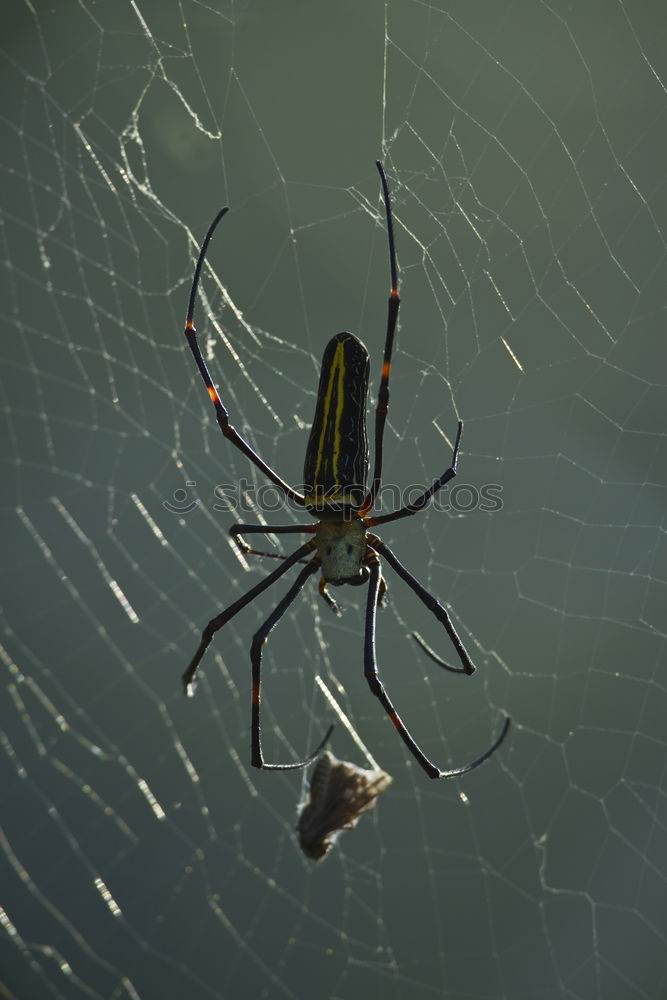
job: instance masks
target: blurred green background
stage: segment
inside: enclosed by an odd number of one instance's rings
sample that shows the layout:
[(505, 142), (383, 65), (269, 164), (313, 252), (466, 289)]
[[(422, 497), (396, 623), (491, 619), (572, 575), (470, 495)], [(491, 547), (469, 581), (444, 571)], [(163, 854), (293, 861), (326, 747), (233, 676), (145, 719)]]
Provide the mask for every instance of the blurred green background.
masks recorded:
[[(418, 2), (71, 2), (25, 5), (12, 0), (4, 11), (2, 79), (3, 251), (3, 585), (0, 978), (7, 997), (323, 997), (635, 1000), (667, 996), (665, 600), (665, 124), (666, 18), (661, 5), (648, 3)], [(197, 246), (217, 208), (231, 205), (212, 245), (196, 319), (217, 384), (236, 425), (287, 480), (299, 484), (322, 351), (333, 332), (357, 332), (371, 352), (376, 391), (390, 278), (375, 159), (385, 162), (394, 199), (402, 304), (385, 449), (388, 484), (426, 484), (447, 467), (458, 418), (465, 421), (458, 483), (502, 486), (502, 511), (436, 512), (387, 526), (382, 538), (448, 608), (479, 670), (471, 679), (442, 674), (406, 638), (414, 629), (447, 658), (452, 652), (427, 612), (388, 569), (389, 604), (380, 617), (378, 651), (386, 687), (422, 748), (443, 767), (470, 760), (490, 744), (505, 712), (514, 720), (508, 741), (491, 762), (459, 781), (430, 782), (407, 754), (362, 677), (363, 591), (343, 588), (344, 617), (334, 620), (312, 584), (272, 636), (265, 653), (264, 741), (269, 760), (297, 759), (335, 717), (314, 678), (320, 675), (394, 784), (319, 866), (300, 856), (293, 833), (306, 776), (249, 768), (250, 639), (287, 587), (284, 580), (215, 637), (195, 699), (183, 699), (178, 681), (206, 621), (275, 566), (259, 559), (246, 570), (228, 544), (234, 513), (215, 509), (215, 486), (263, 481), (222, 439), (181, 332)], [(363, 765), (364, 757), (339, 721), (331, 743), (336, 755)], [(294, 513), (249, 510), (240, 519), (289, 523)], [(163, 506), (185, 498), (199, 505), (179, 517)]]

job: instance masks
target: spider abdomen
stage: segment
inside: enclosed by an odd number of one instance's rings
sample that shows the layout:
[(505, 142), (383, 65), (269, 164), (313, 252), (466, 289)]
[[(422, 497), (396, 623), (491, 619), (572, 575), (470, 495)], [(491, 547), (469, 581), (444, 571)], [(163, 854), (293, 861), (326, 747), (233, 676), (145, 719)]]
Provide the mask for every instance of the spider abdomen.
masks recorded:
[(343, 513), (346, 507), (359, 508), (365, 497), (369, 461), (366, 428), (366, 410), (369, 374), (369, 355), (361, 341), (350, 333), (342, 332), (333, 337), (326, 346), (323, 357), (314, 417), (305, 457), (304, 472), (305, 505), (315, 514)]

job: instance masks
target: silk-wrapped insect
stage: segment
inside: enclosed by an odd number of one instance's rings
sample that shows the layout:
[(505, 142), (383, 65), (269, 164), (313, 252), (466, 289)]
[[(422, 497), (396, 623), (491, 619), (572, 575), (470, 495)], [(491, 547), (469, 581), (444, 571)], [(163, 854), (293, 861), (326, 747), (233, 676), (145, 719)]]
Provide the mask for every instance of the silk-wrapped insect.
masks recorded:
[(331, 849), (341, 831), (352, 829), (363, 814), (374, 807), (376, 798), (392, 783), (392, 777), (380, 768), (364, 769), (346, 761), (341, 761), (326, 749), (318, 759), (310, 776), (309, 796), (300, 813), (297, 827), (300, 849), (310, 860), (322, 860)]

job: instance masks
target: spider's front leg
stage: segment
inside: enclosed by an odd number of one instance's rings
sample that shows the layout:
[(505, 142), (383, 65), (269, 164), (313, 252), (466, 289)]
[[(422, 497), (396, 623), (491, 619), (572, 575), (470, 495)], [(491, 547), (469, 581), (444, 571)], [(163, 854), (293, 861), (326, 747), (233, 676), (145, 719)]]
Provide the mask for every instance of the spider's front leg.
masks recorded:
[(304, 497), (287, 484), (254, 450), (229, 421), (229, 414), (219, 395), (198, 344), (194, 318), (195, 305), (202, 271), (209, 244), (220, 221), (229, 210), (226, 206), (218, 212), (210, 225), (200, 249), (193, 277), (184, 331), (187, 342), (215, 410), (217, 423), (224, 437), (243, 454), (271, 481), (278, 487), (282, 494), (301, 507), (305, 506)]

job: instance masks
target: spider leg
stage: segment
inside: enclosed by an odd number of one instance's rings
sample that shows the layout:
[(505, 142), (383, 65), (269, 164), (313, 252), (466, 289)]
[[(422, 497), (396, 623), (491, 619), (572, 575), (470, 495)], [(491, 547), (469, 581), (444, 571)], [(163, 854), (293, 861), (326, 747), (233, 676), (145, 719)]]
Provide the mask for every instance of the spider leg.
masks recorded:
[(273, 628), (278, 623), (304, 586), (310, 576), (319, 569), (319, 560), (315, 559), (309, 562), (300, 572), (293, 584), (274, 610), (253, 637), (251, 647), (252, 679), (251, 755), (251, 765), (257, 768), (275, 770), (288, 770), (306, 767), (317, 757), (327, 742), (333, 729), (333, 725), (329, 727), (323, 739), (313, 751), (304, 759), (295, 763), (281, 764), (267, 764), (264, 760), (261, 747), (260, 707), (261, 691), (261, 659), (263, 646)]
[(229, 529), (229, 533), (241, 553), (245, 555), (254, 555), (283, 560), (287, 557), (278, 553), (257, 550), (248, 545), (239, 535), (255, 533), (262, 534), (277, 534), (302, 533), (315, 534), (315, 525), (289, 525), (285, 526), (255, 525), (235, 524)]
[(463, 669), (451, 667), (434, 655), (430, 649), (417, 639), (422, 648), (441, 666), (452, 672), (470, 674), (474, 672), (475, 668), (461, 640), (456, 631), (447, 611), (402, 564), (388, 547), (376, 536), (370, 535), (367, 540), (370, 547), (383, 556), (396, 573), (402, 578), (430, 611), (445, 628), (461, 662)]
[(371, 488), (364, 499), (360, 512), (362, 515), (372, 508), (381, 485), (383, 454), (383, 439), (389, 401), (389, 380), (393, 347), (400, 301), (398, 290), (398, 276), (393, 226), (393, 214), (388, 186), (383, 166), (379, 160), (375, 162), (381, 178), (386, 215), (391, 277), (391, 285), (388, 303), (387, 326), (381, 378), (375, 417), (374, 471)]
[(459, 420), (456, 439), (450, 467), (414, 502), (392, 513), (365, 519), (366, 525), (370, 527), (394, 521), (417, 513), (424, 509), (431, 497), (457, 475), (457, 466), (458, 454), (463, 425)]
[(459, 767), (448, 769), (440, 769), (426, 757), (414, 740), (397, 713), (380, 680), (378, 671), (375, 644), (376, 610), (382, 576), (379, 559), (368, 559), (370, 566), (370, 575), (366, 616), (366, 625), (364, 647), (364, 673), (372, 693), (378, 698), (398, 733), (412, 755), (428, 776), (434, 779), (447, 778), (461, 775), (476, 768), (491, 756), (504, 740), (510, 725), (510, 718), (506, 717), (501, 733), (495, 742), (484, 754), (472, 761)]
[(198, 344), (193, 319), (197, 293), (204, 261), (209, 244), (217, 225), (229, 209), (224, 207), (217, 214), (210, 225), (200, 249), (192, 283), (184, 332), (200, 374), (215, 408), (217, 421), (223, 435), (275, 484), (284, 494), (300, 506), (305, 506), (304, 497), (284, 482), (272, 468), (268, 466), (229, 422), (229, 415), (220, 398)]
[(215, 633), (221, 628), (256, 597), (275, 582), (293, 565), (315, 548), (312, 540), (306, 543), (285, 559), (283, 563), (244, 595), (208, 623), (203, 631), (200, 643), (188, 667), (182, 676), (184, 692), (188, 695), (194, 694), (193, 683), (198, 666)]
[(460, 673), (461, 669), (452, 667), (436, 654), (432, 648), (425, 642), (419, 633), (414, 631), (408, 634), (432, 661), (438, 665), (451, 672)]

